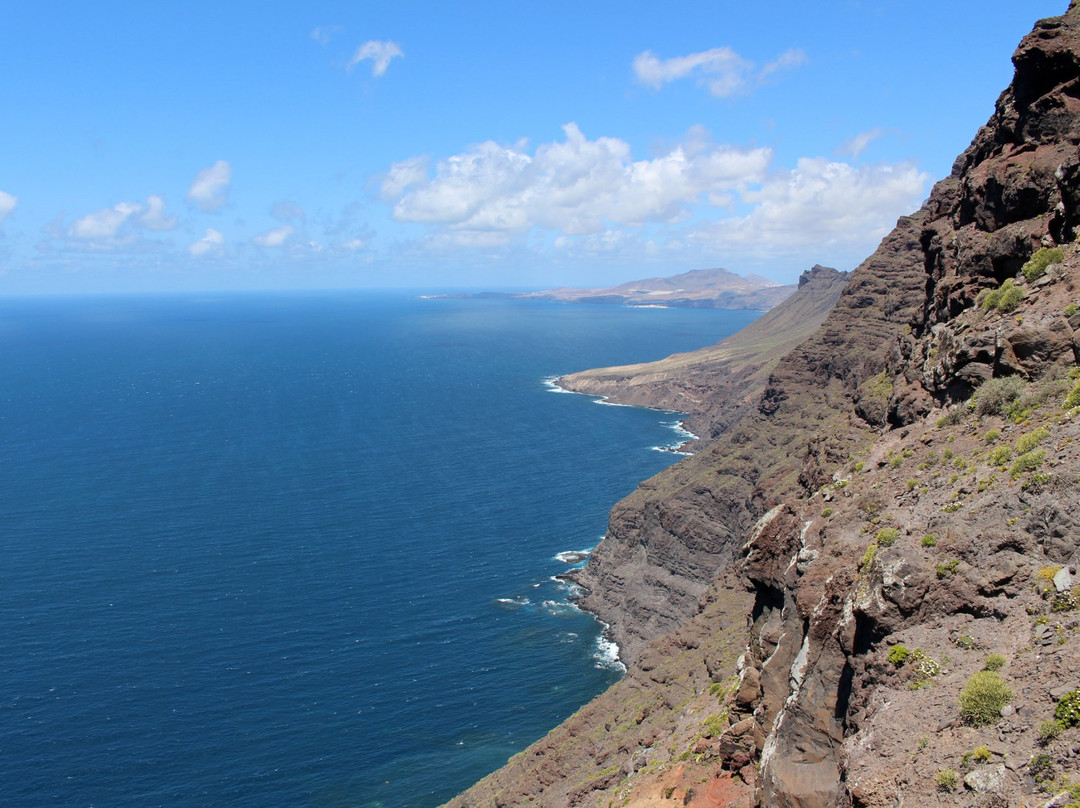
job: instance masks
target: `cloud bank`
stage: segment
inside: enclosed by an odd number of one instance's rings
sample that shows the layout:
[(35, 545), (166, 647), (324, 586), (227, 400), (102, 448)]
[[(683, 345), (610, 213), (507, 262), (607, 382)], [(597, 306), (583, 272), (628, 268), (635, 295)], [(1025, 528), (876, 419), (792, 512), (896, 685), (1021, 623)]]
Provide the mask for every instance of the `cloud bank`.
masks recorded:
[(17, 205), (18, 197), (0, 190), (0, 224), (10, 215)]
[(671, 224), (688, 216), (688, 205), (763, 179), (772, 154), (767, 148), (742, 149), (705, 142), (699, 129), (689, 141), (651, 160), (631, 160), (630, 145), (616, 137), (588, 140), (575, 123), (564, 125), (565, 141), (542, 144), (530, 155), (522, 144), (508, 147), (487, 141), (430, 166), (424, 158), (414, 158), (395, 164), (381, 181), (382, 199), (393, 202), (393, 217), (399, 221), (441, 225), (486, 243), (535, 228), (576, 235), (601, 232), (609, 224), (638, 226), (651, 222)]

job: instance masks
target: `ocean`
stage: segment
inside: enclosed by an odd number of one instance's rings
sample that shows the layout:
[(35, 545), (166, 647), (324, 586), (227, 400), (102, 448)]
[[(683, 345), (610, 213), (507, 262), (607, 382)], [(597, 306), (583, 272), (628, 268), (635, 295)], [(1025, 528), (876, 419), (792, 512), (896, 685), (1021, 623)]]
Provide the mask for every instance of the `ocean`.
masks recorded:
[(435, 807), (507, 760), (621, 676), (596, 620), (573, 607), (566, 587), (553, 579), (602, 537), (611, 504), (678, 458), (658, 448), (678, 443), (677, 414), (599, 405), (587, 397), (553, 392), (546, 379), (577, 369), (652, 359), (712, 343), (752, 321), (756, 312), (648, 309), (477, 299), (419, 300), (397, 292), (5, 299), (0, 304), (0, 804), (23, 808), (188, 806)]

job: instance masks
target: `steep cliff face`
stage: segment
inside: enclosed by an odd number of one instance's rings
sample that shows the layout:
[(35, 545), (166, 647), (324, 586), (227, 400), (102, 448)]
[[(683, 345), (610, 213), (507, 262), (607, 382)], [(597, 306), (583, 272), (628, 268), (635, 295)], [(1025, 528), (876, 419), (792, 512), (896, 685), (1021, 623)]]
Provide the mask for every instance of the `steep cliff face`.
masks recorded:
[[(1064, 16), (1039, 22), (1014, 55), (1016, 74), (992, 117), (917, 214), (905, 218), (857, 270), (820, 329), (776, 365), (755, 410), (702, 451), (649, 481), (613, 511), (608, 535), (586, 568), (587, 604), (611, 624), (632, 665), (627, 680), (648, 709), (629, 717), (623, 697), (607, 694), (588, 708), (587, 722), (552, 734), (566, 743), (558, 770), (578, 791), (530, 787), (547, 752), (538, 744), (454, 803), (460, 805), (734, 805), (799, 806), (1044, 805), (1080, 774), (1080, 729), (1052, 724), (1058, 699), (1080, 688), (1080, 409), (1080, 256), (1073, 241), (1080, 215), (1080, 6), (1074, 2)], [(1002, 698), (981, 700), (982, 711), (961, 710), (963, 692), (985, 696), (989, 679)], [(604, 756), (606, 774), (589, 779), (588, 753)], [(742, 649), (736, 661), (713, 645), (721, 639)], [(589, 750), (574, 741), (602, 725)]]
[(727, 431), (757, 402), (770, 374), (780, 359), (817, 330), (834, 305), (848, 278), (848, 274), (816, 265), (801, 275), (795, 292), (747, 327), (712, 346), (646, 363), (589, 370), (570, 374), (559, 379), (557, 384), (570, 391), (603, 397), (617, 403), (680, 411), (688, 414), (687, 427), (706, 443)]

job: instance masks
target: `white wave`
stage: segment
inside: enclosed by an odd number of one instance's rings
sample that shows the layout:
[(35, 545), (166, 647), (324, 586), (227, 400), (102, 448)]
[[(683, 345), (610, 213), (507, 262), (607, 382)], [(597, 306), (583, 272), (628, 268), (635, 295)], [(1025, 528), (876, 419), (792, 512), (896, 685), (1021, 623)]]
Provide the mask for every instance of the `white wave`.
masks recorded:
[(584, 593), (584, 588), (572, 581), (566, 580), (557, 576), (552, 576), (548, 579), (553, 583), (572, 600), (580, 598)]
[(560, 552), (555, 555), (553, 559), (563, 563), (570, 564), (578, 564), (586, 560), (589, 556), (593, 548), (577, 550), (569, 550)]
[(531, 601), (527, 597), (521, 596), (516, 596), (512, 598), (497, 598), (495, 601), (500, 607), (514, 610), (519, 609), (525, 606), (530, 605)]
[(547, 613), (553, 616), (564, 616), (581, 612), (580, 608), (571, 602), (566, 601), (544, 600), (541, 605)]
[(576, 394), (574, 391), (568, 390), (558, 385), (557, 381), (561, 376), (550, 376), (542, 378), (542, 382), (549, 392), (572, 394)]
[(597, 637), (596, 650), (593, 655), (594, 664), (595, 668), (604, 669), (617, 670), (621, 672), (626, 672), (626, 666), (619, 658), (619, 649), (616, 643), (604, 636)]

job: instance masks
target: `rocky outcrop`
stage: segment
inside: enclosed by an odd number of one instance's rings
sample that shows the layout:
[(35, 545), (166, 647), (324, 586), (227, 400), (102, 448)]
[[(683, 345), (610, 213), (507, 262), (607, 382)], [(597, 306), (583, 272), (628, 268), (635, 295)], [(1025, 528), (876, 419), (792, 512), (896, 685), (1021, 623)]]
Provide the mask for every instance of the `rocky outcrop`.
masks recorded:
[[(662, 805), (682, 789), (684, 805), (752, 804), (787, 808), (1064, 805), (1077, 797), (1062, 793), (1080, 770), (1080, 727), (1053, 724), (1057, 701), (1080, 686), (1080, 589), (1074, 589), (1080, 564), (1080, 339), (1080, 252), (1075, 245), (1080, 191), (1080, 6), (1074, 2), (1064, 16), (1039, 22), (1014, 55), (1016, 74), (989, 121), (918, 213), (905, 218), (854, 274), (820, 329), (777, 363), (754, 409), (707, 447), (642, 485), (612, 512), (610, 531), (583, 572), (588, 606), (602, 615), (626, 649), (629, 677), (650, 701), (649, 732), (628, 745), (619, 724), (593, 751), (621, 770), (571, 793), (529, 787), (530, 768), (516, 761), (489, 780), (520, 789), (509, 803), (490, 800), (480, 785), (455, 805)], [(961, 712), (961, 694), (994, 668), (1001, 698), (977, 715)], [(690, 637), (734, 637), (744, 639), (737, 661), (707, 650)], [(721, 790), (739, 782), (753, 793), (707, 799), (685, 783), (687, 774)], [(587, 726), (606, 726), (617, 707), (602, 697)], [(668, 658), (683, 666), (653, 677)]]

